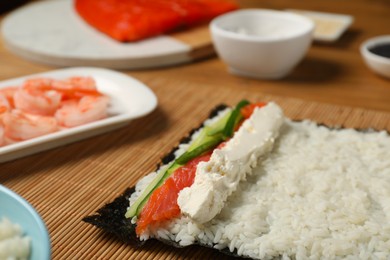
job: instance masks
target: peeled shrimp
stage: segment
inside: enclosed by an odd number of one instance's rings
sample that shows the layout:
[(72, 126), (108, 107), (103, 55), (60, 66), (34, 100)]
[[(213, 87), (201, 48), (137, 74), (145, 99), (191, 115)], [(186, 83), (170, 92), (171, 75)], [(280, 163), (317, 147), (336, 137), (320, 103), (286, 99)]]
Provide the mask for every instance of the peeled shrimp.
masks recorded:
[(53, 82), (56, 80), (49, 78), (31, 78), (33, 79), (28, 79), (22, 84), (22, 88), (28, 89), (32, 89), (37, 90), (35, 89), (43, 90), (52, 89)]
[(2, 119), (5, 113), (9, 111), (11, 108), (11, 107), (8, 100), (7, 99), (1, 92), (0, 95), (0, 127), (3, 124)]
[(90, 77), (72, 77), (64, 81), (72, 86), (77, 89), (83, 89), (88, 90), (86, 89), (93, 90), (97, 90), (96, 85), (96, 83), (94, 79)]
[(4, 128), (1, 116), (3, 114), (0, 114), (0, 147), (4, 145), (5, 145), (4, 129)]
[(62, 93), (63, 97), (63, 100), (72, 99), (76, 98), (77, 99), (81, 98), (86, 95), (101, 96), (102, 94), (97, 90), (96, 83), (94, 79), (90, 77), (72, 77), (66, 80), (61, 80), (53, 81), (53, 89)]
[(34, 90), (22, 88), (15, 92), (14, 97), (15, 108), (16, 108), (24, 112), (34, 114), (48, 116), (52, 116), (60, 105), (62, 94), (54, 90), (43, 91), (39, 90)]
[(108, 98), (103, 96), (98, 97), (94, 96), (86, 96), (78, 100), (73, 100), (65, 101), (60, 109), (59, 108), (55, 114), (55, 117), (60, 125), (66, 127), (72, 127), (82, 125), (88, 123), (105, 118), (107, 116)]
[(0, 147), (4, 145), (5, 145), (5, 144), (4, 129), (2, 125), (0, 123)]
[(1, 93), (0, 94), (0, 147), (4, 145), (5, 145), (4, 134), (3, 120), (3, 116), (9, 111), (10, 107), (9, 103), (6, 97)]
[(6, 113), (3, 117), (4, 129), (4, 137), (9, 138), (15, 141), (25, 140), (40, 136), (57, 131), (58, 127), (56, 119), (53, 117), (42, 116), (25, 113), (19, 110), (14, 109), (10, 112)]
[(22, 110), (23, 112), (41, 115), (48, 116), (52, 116), (55, 112), (59, 106), (63, 95), (59, 92), (53, 89), (53, 85), (56, 80), (48, 78), (32, 78), (34, 79), (29, 79), (24, 82), (21, 88), (14, 92), (14, 98), (15, 108)]
[(0, 93), (0, 113), (7, 111), (11, 108), (10, 104), (8, 100), (4, 94)]
[(90, 77), (72, 77), (64, 80), (59, 80), (48, 78), (35, 78), (26, 80), (20, 87), (10, 87), (0, 89), (0, 146), (13, 143), (51, 133), (64, 128), (77, 126), (92, 122), (107, 117), (108, 98), (98, 91), (95, 80)]
[[(8, 87), (0, 89), (0, 94), (4, 96), (7, 100), (10, 107), (13, 108), (14, 106), (14, 100), (13, 102), (14, 93), (17, 91), (18, 87)], [(1, 104), (1, 100), (0, 102)]]

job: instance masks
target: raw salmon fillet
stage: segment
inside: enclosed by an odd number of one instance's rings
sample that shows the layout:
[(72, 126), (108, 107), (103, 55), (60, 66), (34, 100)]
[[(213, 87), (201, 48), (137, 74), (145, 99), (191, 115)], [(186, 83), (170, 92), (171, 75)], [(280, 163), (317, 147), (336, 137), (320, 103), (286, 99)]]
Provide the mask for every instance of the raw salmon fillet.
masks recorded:
[(96, 29), (119, 41), (125, 42), (136, 41), (169, 32), (179, 29), (189, 27), (206, 22), (219, 15), (238, 8), (234, 0), (74, 0), (76, 12), (89, 24)]

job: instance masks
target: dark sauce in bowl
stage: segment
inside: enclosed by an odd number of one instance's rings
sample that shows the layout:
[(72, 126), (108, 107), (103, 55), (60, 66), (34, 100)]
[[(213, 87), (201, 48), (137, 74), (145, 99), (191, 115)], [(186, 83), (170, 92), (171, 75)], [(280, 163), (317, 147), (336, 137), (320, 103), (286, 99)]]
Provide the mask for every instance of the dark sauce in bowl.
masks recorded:
[(386, 58), (390, 58), (390, 41), (389, 43), (385, 43), (379, 44), (369, 48), (369, 51), (375, 54)]

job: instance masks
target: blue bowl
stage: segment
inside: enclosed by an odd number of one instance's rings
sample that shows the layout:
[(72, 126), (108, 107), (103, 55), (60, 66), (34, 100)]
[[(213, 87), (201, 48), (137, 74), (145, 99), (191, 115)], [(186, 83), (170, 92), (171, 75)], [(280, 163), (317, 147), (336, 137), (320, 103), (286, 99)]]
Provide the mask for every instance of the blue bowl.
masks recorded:
[(33, 207), (24, 199), (16, 193), (1, 185), (0, 186), (0, 220), (4, 217), (8, 218), (13, 223), (18, 224), (22, 227), (24, 234), (31, 238), (31, 245), (30, 260), (49, 260), (51, 257), (51, 252), (50, 239), (47, 228), (39, 215)]

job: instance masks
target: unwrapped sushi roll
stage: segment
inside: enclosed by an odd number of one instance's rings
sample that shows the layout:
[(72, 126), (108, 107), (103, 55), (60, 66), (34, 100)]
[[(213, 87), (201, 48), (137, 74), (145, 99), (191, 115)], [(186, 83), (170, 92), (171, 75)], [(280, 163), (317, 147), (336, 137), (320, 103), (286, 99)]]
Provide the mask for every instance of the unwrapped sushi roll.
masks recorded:
[(89, 216), (83, 220), (114, 234), (124, 242), (140, 244), (152, 238), (180, 247), (198, 244), (246, 258), (263, 259), (281, 258), (288, 259), (338, 259), (349, 257), (363, 259), (387, 259), (390, 255), (390, 160), (390, 138), (387, 132), (364, 132), (351, 129), (333, 129), (308, 121), (295, 122), (285, 117), (281, 108), (273, 102), (252, 104), (244, 100), (234, 107), (220, 106), (215, 109), (201, 127), (194, 130), (169, 154), (163, 159), (158, 169), (139, 180), (135, 187), (126, 190), (124, 194), (102, 208), (95, 215)]

